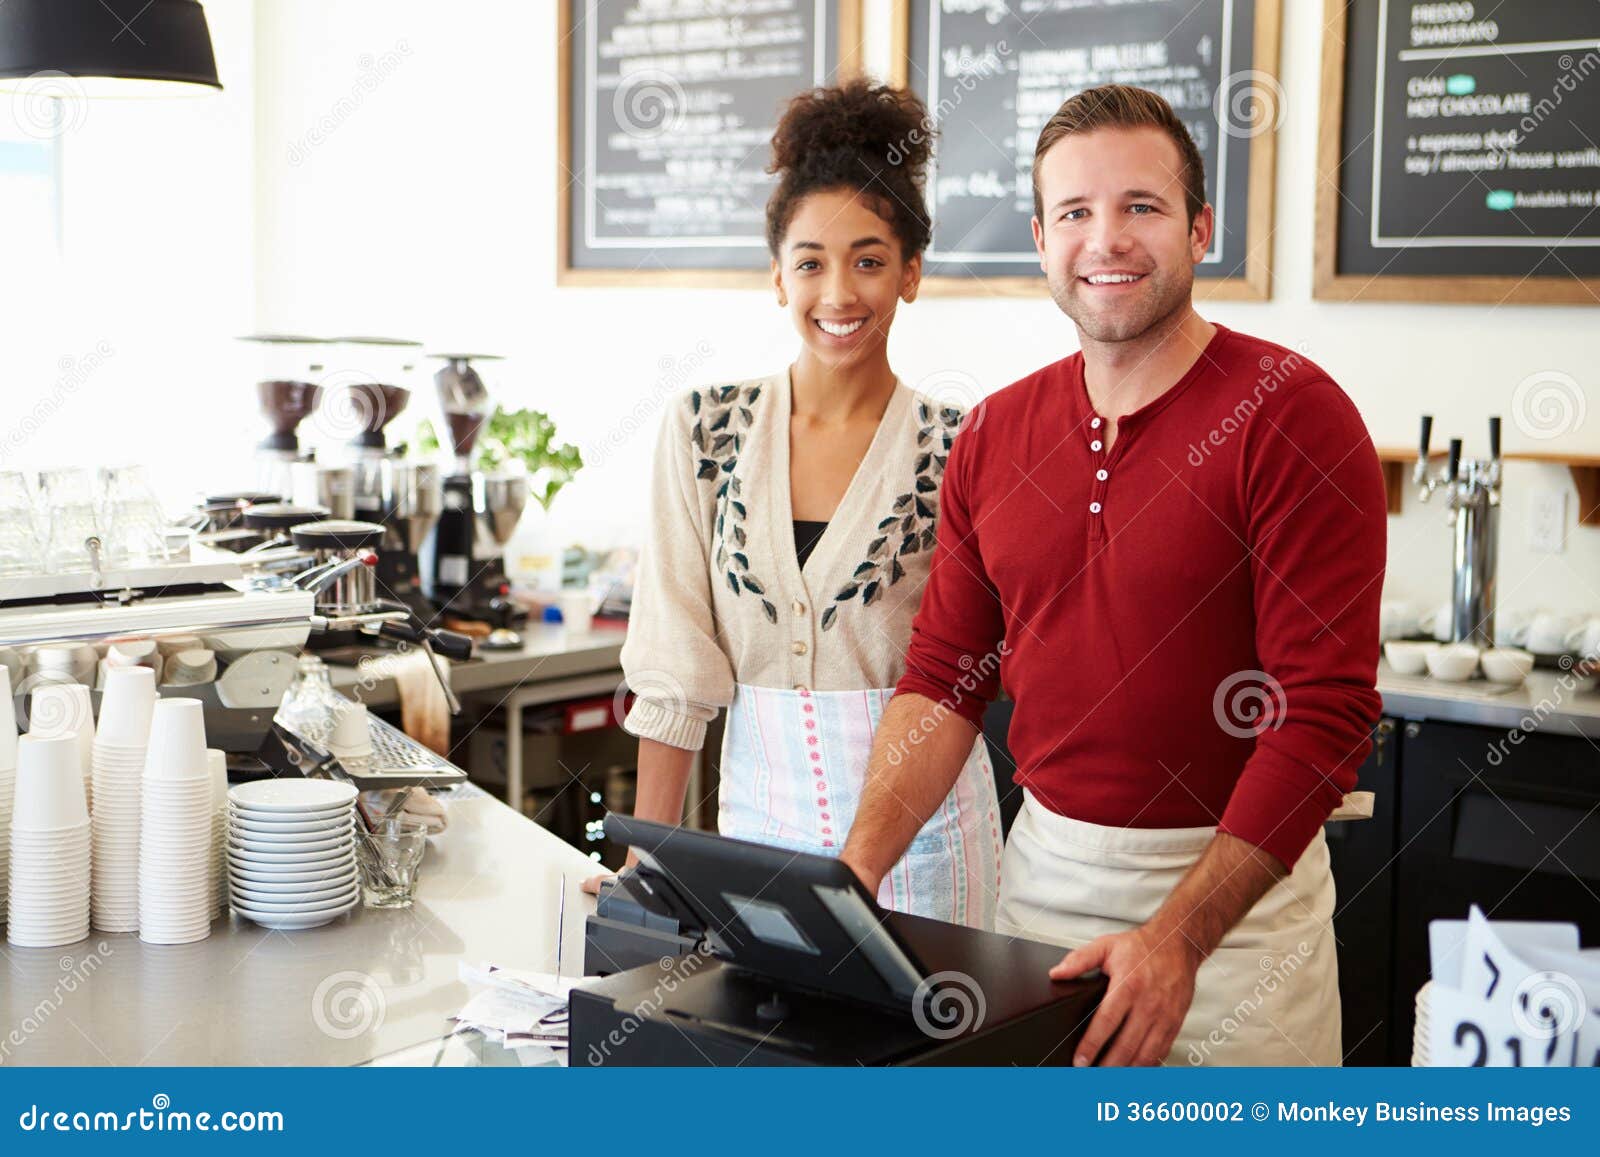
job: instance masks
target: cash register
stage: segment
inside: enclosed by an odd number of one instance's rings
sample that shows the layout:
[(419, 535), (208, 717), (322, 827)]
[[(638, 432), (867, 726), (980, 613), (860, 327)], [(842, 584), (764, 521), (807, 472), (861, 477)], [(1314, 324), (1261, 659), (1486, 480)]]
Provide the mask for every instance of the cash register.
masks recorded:
[(1054, 982), (1046, 974), (1064, 953), (1057, 947), (882, 909), (840, 860), (610, 814), (603, 823), (607, 837), (634, 848), (640, 863), (610, 888), (586, 928), (585, 972), (602, 977), (572, 990), (570, 1012), (570, 1062), (574, 1065), (1067, 1065), (1105, 990), (1104, 977)]

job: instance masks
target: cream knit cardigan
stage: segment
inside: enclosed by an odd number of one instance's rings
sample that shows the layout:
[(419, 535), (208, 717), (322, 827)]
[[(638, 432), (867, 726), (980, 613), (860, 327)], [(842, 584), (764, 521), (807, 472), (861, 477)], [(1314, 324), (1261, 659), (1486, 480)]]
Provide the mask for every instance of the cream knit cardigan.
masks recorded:
[(801, 570), (794, 549), (789, 480), (790, 379), (787, 370), (769, 377), (697, 390), (675, 399), (664, 419), (655, 456), (647, 543), (641, 560), (621, 663), (636, 700), (624, 724), (630, 733), (693, 751), (703, 746), (707, 723), (732, 702), (736, 683), (768, 688), (838, 691), (891, 687), (898, 681), (934, 547), (938, 497), (945, 463), (963, 413), (924, 397), (898, 381), (872, 442), (826, 530)]

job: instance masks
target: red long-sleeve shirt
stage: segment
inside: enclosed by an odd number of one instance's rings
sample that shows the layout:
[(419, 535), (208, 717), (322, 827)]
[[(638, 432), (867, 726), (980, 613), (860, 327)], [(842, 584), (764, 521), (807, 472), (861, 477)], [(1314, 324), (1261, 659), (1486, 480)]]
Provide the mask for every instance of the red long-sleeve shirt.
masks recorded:
[(1109, 453), (1100, 445), (1104, 426), (1085, 392), (1081, 354), (1057, 362), (991, 396), (969, 416), (944, 473), (936, 554), (898, 689), (944, 703), (976, 724), (1001, 682), (1016, 703), (1009, 737), (1018, 781), (1059, 814), (1106, 826), (1160, 828), (1216, 825), (1292, 865), (1354, 781), (1382, 703), (1375, 689), (1379, 606), (1386, 554), (1386, 503), (1377, 456), (1357, 409), (1326, 374), (1301, 354), (1221, 327), (1188, 375), (1152, 403), (1121, 418)]

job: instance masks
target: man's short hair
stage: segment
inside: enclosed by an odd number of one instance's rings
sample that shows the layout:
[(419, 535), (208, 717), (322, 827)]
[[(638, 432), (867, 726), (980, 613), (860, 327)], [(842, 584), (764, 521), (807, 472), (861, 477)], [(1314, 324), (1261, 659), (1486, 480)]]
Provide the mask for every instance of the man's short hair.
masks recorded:
[(1110, 84), (1084, 90), (1063, 103), (1041, 131), (1035, 150), (1032, 178), (1035, 216), (1044, 223), (1044, 212), (1039, 174), (1041, 161), (1049, 149), (1065, 137), (1108, 128), (1155, 128), (1165, 133), (1176, 145), (1184, 168), (1185, 202), (1190, 225), (1205, 205), (1204, 162), (1189, 132), (1167, 101), (1157, 93), (1133, 86)]

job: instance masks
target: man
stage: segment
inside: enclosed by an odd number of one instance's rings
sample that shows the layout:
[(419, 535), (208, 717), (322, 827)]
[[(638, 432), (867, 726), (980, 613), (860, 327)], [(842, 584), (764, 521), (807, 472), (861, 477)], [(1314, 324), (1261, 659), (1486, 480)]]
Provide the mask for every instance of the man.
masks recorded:
[(1076, 1063), (1338, 1064), (1341, 1058), (1332, 886), (1322, 825), (1353, 783), (1381, 705), (1375, 684), (1386, 533), (1384, 492), (1376, 456), (1358, 411), (1324, 372), (1296, 352), (1208, 324), (1192, 307), (1193, 268), (1208, 250), (1214, 226), (1196, 146), (1165, 100), (1145, 90), (1106, 85), (1069, 99), (1045, 127), (1036, 146), (1034, 241), (1055, 303), (1075, 322), (1082, 350), (987, 398), (957, 440), (946, 467), (936, 555), (901, 680), (877, 731), (868, 785), (842, 856), (872, 892), (952, 786), (1000, 674), (1016, 704), (1009, 740), (1025, 797), (1002, 860), (998, 929), (1073, 948), (1050, 975), (1066, 979), (1100, 968), (1111, 983), (1074, 1056)]

